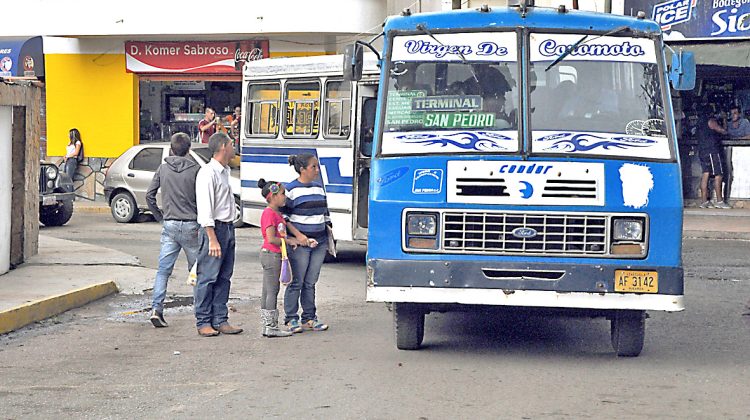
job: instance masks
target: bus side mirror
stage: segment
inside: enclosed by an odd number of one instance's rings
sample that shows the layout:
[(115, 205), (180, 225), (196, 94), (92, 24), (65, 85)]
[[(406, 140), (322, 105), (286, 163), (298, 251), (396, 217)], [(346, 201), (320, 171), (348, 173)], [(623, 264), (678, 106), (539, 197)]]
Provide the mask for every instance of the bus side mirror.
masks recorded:
[(361, 45), (357, 44), (353, 44), (346, 46), (344, 54), (343, 71), (344, 79), (348, 81), (356, 81), (361, 80), (363, 68), (363, 49)]
[(674, 89), (677, 90), (690, 90), (694, 89), (696, 80), (696, 67), (694, 55), (692, 52), (680, 51), (672, 54), (672, 63), (669, 78)]

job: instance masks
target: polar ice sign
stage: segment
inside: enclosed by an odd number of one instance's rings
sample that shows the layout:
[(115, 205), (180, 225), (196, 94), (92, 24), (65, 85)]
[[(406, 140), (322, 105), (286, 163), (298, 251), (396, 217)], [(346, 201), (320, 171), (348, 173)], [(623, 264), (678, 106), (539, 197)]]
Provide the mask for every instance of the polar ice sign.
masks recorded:
[(690, 20), (696, 0), (672, 0), (654, 5), (652, 15), (653, 20), (660, 24), (661, 28), (664, 30), (668, 30), (674, 25), (686, 22)]
[(665, 33), (665, 39), (669, 40), (692, 39), (710, 39), (736, 37), (746, 38), (750, 37), (750, 0), (704, 0), (699, 2), (695, 0), (674, 0), (668, 1), (646, 0), (625, 0), (625, 14), (634, 15), (639, 11), (645, 12), (660, 24)]

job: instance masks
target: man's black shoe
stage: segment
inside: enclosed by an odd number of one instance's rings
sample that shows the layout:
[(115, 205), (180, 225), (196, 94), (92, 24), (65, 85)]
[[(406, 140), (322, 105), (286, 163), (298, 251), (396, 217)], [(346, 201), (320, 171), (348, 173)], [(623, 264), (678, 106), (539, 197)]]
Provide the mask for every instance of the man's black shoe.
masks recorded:
[(163, 316), (163, 313), (152, 310), (150, 318), (150, 320), (154, 327), (159, 328), (167, 327), (168, 325)]

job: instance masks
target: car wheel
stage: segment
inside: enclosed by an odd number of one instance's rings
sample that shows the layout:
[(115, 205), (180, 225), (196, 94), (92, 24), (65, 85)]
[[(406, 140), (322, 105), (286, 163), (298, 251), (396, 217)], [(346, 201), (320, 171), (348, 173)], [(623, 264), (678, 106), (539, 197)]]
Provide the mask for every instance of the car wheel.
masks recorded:
[(114, 219), (119, 223), (128, 223), (136, 219), (139, 213), (139, 211), (135, 200), (129, 192), (120, 192), (111, 200), (111, 212)]
[(73, 200), (60, 202), (54, 206), (48, 206), (40, 210), (39, 221), (46, 226), (61, 226), (68, 222), (72, 216), (73, 212)]
[(236, 214), (235, 219), (233, 222), (235, 228), (238, 228), (243, 226), (244, 225), (243, 216), (242, 212), (243, 212), (241, 199), (237, 196), (235, 196), (235, 204)]
[(611, 339), (612, 345), (618, 356), (623, 357), (637, 357), (641, 352), (644, 344), (645, 332), (645, 311), (620, 310), (615, 313), (614, 317), (611, 321)]
[(397, 348), (401, 350), (418, 350), (423, 342), (424, 332), (425, 312), (420, 309), (417, 305), (404, 303), (393, 303), (393, 317)]

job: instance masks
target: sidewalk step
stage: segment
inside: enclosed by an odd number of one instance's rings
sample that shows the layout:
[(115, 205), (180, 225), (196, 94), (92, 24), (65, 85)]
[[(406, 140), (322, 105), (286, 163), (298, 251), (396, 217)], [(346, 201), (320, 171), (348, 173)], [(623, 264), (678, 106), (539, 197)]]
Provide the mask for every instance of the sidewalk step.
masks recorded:
[(37, 321), (43, 320), (102, 298), (118, 292), (115, 282), (107, 281), (47, 297), (2, 311), (0, 311), (0, 334), (10, 332)]

